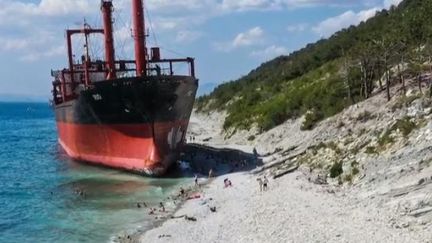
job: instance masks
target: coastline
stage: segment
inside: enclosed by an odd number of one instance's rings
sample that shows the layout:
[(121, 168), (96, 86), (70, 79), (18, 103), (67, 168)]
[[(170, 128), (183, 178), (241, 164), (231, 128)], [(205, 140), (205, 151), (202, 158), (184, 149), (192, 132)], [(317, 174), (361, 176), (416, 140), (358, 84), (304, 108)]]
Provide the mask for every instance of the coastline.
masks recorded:
[[(311, 169), (309, 163), (301, 163), (302, 158), (309, 157), (312, 161), (330, 163), (334, 161), (332, 148), (323, 147), (316, 153), (316, 146), (336, 137), (340, 139), (347, 136), (347, 129), (338, 129), (336, 121), (356, 116), (364, 109), (368, 109), (385, 98), (378, 96), (356, 107), (351, 108), (339, 115), (323, 122), (313, 131), (299, 132), (302, 120), (290, 121), (271, 131), (262, 135), (254, 142), (244, 141), (253, 131), (236, 135), (227, 139), (221, 133), (224, 114), (195, 114), (191, 121), (189, 133), (201, 145), (212, 147), (216, 150), (226, 150), (235, 149), (251, 155), (255, 145), (260, 154), (263, 164), (237, 171), (226, 170), (203, 186), (201, 198), (182, 202), (173, 213), (174, 218), (165, 219), (153, 228), (135, 235), (128, 242), (327, 242), (406, 242), (432, 243), (431, 216), (428, 210), (432, 180), (423, 179), (432, 172), (432, 168), (426, 166), (420, 156), (424, 156), (422, 146), (430, 146), (425, 142), (414, 144), (418, 147), (401, 150), (392, 157), (385, 155), (379, 158), (358, 153), (362, 171), (350, 182), (341, 182), (327, 177), (318, 169)], [(269, 191), (261, 193), (257, 180), (265, 175), (270, 179)], [(410, 169), (418, 165), (412, 160), (412, 152), (416, 148), (419, 152), (419, 170)], [(366, 124), (360, 123), (349, 128), (355, 132), (376, 122), (372, 120)], [(379, 123), (382, 127), (392, 119), (383, 109), (375, 111), (387, 117)], [(224, 182), (227, 178), (232, 181), (234, 187), (224, 188)], [(214, 158), (201, 157), (198, 160), (206, 164)], [(425, 133), (432, 127), (428, 125), (418, 132)], [(184, 215), (194, 217), (196, 221), (184, 220)], [(216, 207), (216, 212), (211, 212), (210, 207)], [(408, 155), (410, 160), (404, 159)]]
[[(349, 197), (326, 186), (316, 186), (307, 181), (304, 172), (298, 171), (279, 180), (270, 180), (269, 191), (260, 192), (254, 175), (242, 172), (230, 174), (216, 178), (204, 188), (204, 199), (193, 200), (185, 202), (174, 214), (174, 216), (188, 215), (196, 218), (197, 222), (188, 221), (181, 218), (169, 219), (158, 226), (145, 232), (131, 242), (281, 242), (285, 241), (292, 242), (357, 242), (361, 239), (378, 242), (424, 242), (416, 232), (405, 229), (396, 230), (387, 224), (392, 215), (370, 208), (366, 210), (359, 204), (353, 204)], [(232, 188), (223, 188), (223, 181), (226, 176), (234, 183)], [(211, 212), (208, 206), (216, 207), (217, 212)], [(201, 203), (207, 201), (206, 205)]]

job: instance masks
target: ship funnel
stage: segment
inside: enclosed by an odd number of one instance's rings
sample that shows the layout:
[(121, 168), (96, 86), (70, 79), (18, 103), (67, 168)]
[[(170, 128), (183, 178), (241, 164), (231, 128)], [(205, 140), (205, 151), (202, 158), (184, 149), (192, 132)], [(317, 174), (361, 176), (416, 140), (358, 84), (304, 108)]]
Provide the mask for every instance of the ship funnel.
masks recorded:
[(133, 27), (133, 33), (135, 45), (136, 73), (138, 77), (147, 76), (147, 64), (146, 62), (147, 58), (147, 53), (145, 39), (146, 39), (145, 32), (145, 23), (143, 5), (143, 0), (132, 0), (132, 5)]

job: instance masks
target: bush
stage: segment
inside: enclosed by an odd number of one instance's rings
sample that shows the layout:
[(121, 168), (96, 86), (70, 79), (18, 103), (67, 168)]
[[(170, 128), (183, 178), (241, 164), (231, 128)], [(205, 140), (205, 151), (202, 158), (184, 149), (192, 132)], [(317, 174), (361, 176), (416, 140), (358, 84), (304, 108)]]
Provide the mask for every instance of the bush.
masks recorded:
[(348, 176), (347, 174), (344, 178), (344, 181), (351, 183), (352, 183), (353, 177), (350, 173)]
[(366, 154), (378, 154), (378, 153), (375, 147), (371, 146), (368, 146), (365, 151)]
[(331, 149), (337, 153), (338, 154), (342, 154), (342, 151), (337, 144), (333, 141), (331, 143), (330, 141), (327, 145), (327, 147)]
[(402, 119), (397, 121), (395, 125), (392, 128), (392, 130), (400, 130), (403, 136), (406, 137), (414, 130), (418, 127), (417, 126), (416, 123), (411, 121), (410, 118), (406, 117), (405, 117)]
[(391, 134), (393, 130), (391, 129), (389, 130), (387, 130), (378, 140), (378, 144), (382, 147), (388, 144), (390, 144), (394, 142), (394, 140), (391, 136)]
[(343, 162), (341, 161), (339, 162), (335, 162), (330, 169), (330, 176), (331, 178), (335, 178), (339, 176), (343, 173)]
[(405, 138), (409, 136), (413, 130), (417, 129), (419, 127), (418, 126), (415, 122), (411, 121), (409, 117), (404, 117), (404, 118), (397, 120), (395, 124), (382, 135), (378, 140), (378, 144), (382, 147), (388, 144), (394, 143), (394, 138), (390, 136), (394, 131), (399, 130)]
[(323, 115), (316, 111), (311, 111), (306, 114), (305, 119), (301, 127), (301, 130), (312, 130), (319, 121), (322, 120), (323, 116)]
[(252, 135), (248, 137), (248, 141), (253, 141), (257, 138), (253, 135)]
[(354, 176), (360, 173), (360, 170), (356, 167), (355, 166), (352, 170), (352, 173)]

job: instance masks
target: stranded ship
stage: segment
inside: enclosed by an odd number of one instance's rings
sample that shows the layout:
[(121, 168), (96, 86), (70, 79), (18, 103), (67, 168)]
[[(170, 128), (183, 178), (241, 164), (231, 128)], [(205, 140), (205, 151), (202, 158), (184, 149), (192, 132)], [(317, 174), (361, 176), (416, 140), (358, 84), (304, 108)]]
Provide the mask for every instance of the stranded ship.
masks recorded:
[[(113, 30), (113, 3), (109, 0), (101, 0), (103, 28), (95, 29), (86, 24), (82, 28), (66, 30), (68, 67), (62, 70), (52, 71), (53, 81), (53, 96), (59, 143), (69, 157), (75, 160), (155, 176), (163, 175), (172, 164), (177, 160), (184, 142), (199, 82), (195, 76), (194, 58), (162, 59), (159, 47), (147, 48), (146, 43), (145, 19), (142, 0), (131, 0), (132, 18), (132, 37), (134, 44), (135, 60), (116, 60)], [(89, 54), (90, 39), (94, 35), (103, 35), (104, 60), (94, 60)], [(77, 62), (73, 49), (73, 37), (80, 35), (85, 42), (84, 53)], [(175, 68), (179, 65), (187, 66), (186, 74), (174, 73)]]

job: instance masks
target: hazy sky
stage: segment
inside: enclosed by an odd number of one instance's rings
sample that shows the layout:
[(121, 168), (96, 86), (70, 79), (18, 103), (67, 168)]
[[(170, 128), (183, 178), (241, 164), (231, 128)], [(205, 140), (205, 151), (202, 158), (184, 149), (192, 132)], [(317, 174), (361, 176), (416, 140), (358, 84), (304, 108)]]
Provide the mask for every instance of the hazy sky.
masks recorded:
[[(387, 8), (392, 4), (401, 2), (401, 0), (146, 0), (145, 4), (151, 19), (147, 21), (147, 27), (152, 27), (156, 35), (150, 38), (149, 45), (157, 44), (162, 47), (162, 56), (169, 57), (191, 56), (196, 58), (197, 66), (197, 73), (202, 85), (232, 80), (246, 74), (263, 62), (280, 55), (289, 53), (323, 37), (327, 37), (336, 31), (371, 17), (377, 9)], [(50, 70), (66, 67), (66, 56), (64, 36), (64, 29), (82, 24), (84, 19), (94, 27), (99, 27), (101, 23), (99, 0), (0, 0), (0, 94), (27, 95), (49, 97), (51, 86)], [(130, 0), (113, 0), (115, 7), (115, 19), (117, 56), (123, 58), (131, 57), (133, 45), (130, 30)], [(104, 56), (100, 46), (91, 51), (96, 55)], [(77, 49), (82, 46), (77, 44)]]

